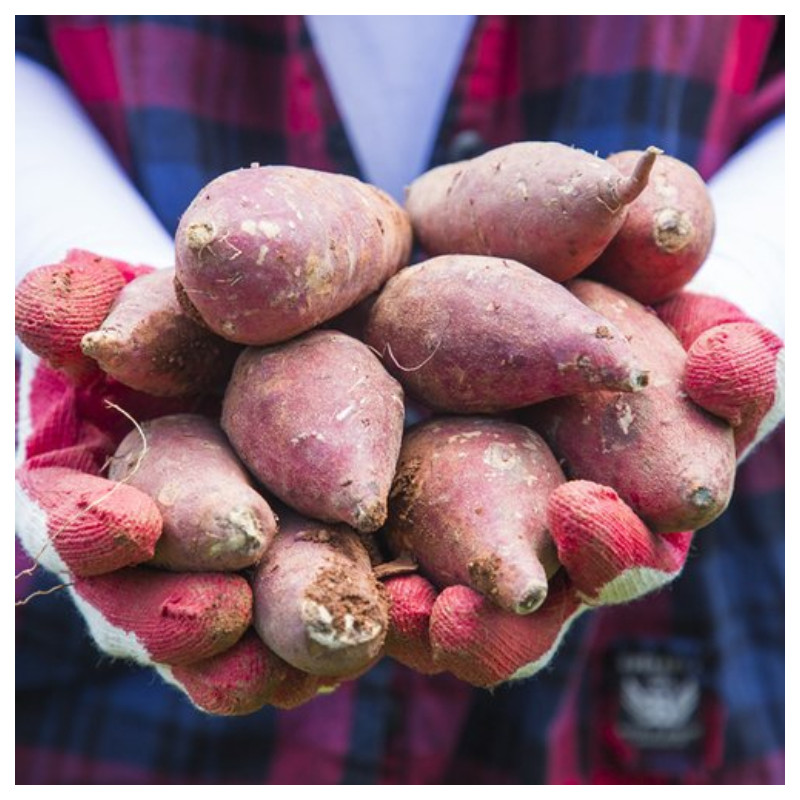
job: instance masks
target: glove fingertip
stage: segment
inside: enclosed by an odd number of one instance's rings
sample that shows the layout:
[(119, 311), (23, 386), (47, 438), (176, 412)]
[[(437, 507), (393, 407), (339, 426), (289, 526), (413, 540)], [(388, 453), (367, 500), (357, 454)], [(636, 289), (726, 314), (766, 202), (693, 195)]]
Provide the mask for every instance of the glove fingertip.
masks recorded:
[(736, 305), (718, 297), (687, 291), (683, 291), (666, 300), (655, 305), (655, 310), (660, 319), (672, 330), (681, 342), (686, 351), (702, 333), (710, 328), (724, 323), (749, 321), (749, 317)]
[(242, 716), (254, 713), (267, 705), (286, 710), (299, 707), (319, 695), (333, 690), (339, 684), (333, 679), (310, 675), (294, 668), (274, 654), (251, 627), (233, 646), (221, 653), (206, 659), (181, 665), (153, 664), (164, 679), (184, 692), (195, 707), (209, 714), (220, 716)]
[(125, 279), (114, 265), (103, 259), (77, 259), (41, 266), (28, 273), (18, 285), (15, 292), (15, 330), (23, 344), (53, 367), (67, 374), (75, 381), (84, 381), (99, 373), (96, 364), (82, 353), (79, 342), (84, 334), (99, 327), (125, 283)]
[(102, 650), (113, 656), (131, 658), (145, 664), (162, 663), (174, 666), (188, 664), (212, 657), (230, 648), (242, 637), (252, 621), (252, 592), (246, 578), (234, 573), (170, 573), (144, 567), (131, 567), (104, 575), (75, 579), (72, 588), (73, 595), (89, 624), (92, 635)]
[(162, 664), (155, 665), (160, 674), (167, 680), (182, 689), (197, 708), (211, 714), (226, 716), (237, 716), (253, 713), (267, 704), (270, 693), (283, 675), (283, 665), (251, 629), (232, 647), (220, 654), (191, 664), (170, 666)]
[(431, 613), (436, 599), (436, 590), (426, 579), (419, 575), (402, 575), (387, 579), (383, 583), (390, 600), (389, 627), (384, 647), (387, 655), (399, 662), (423, 674), (434, 674), (443, 670), (434, 663), (429, 630)]
[(45, 467), (36, 469), (21, 468), (17, 473), (17, 509), (23, 519), (19, 524), (23, 544), (30, 555), (52, 571), (67, 572), (78, 578), (104, 574), (150, 560), (162, 531), (162, 518), (153, 500), (143, 493), (125, 484), (113, 482), (97, 476), (62, 467)]
[(75, 264), (90, 264), (96, 267), (101, 264), (103, 268), (111, 267), (117, 270), (126, 284), (139, 276), (155, 271), (152, 266), (141, 264), (136, 265), (117, 259), (100, 255), (90, 251), (78, 248), (72, 248), (67, 253), (62, 263)]
[(708, 411), (726, 420), (734, 427), (738, 453), (754, 438), (761, 422), (774, 407), (783, 383), (783, 359), (784, 345), (781, 338), (756, 322), (738, 322), (716, 326), (704, 332), (697, 338), (688, 351), (684, 383), (686, 391), (693, 401)]
[(466, 586), (450, 586), (438, 596), (431, 617), (431, 638), (435, 662), (471, 685), (488, 688), (509, 680), (528, 677), (541, 669), (550, 661), (568, 627), (584, 608), (564, 573), (560, 572), (552, 579), (547, 599), (538, 610), (529, 615), (518, 615), (504, 611)]
[(559, 558), (583, 602), (589, 605), (601, 605), (627, 602), (665, 584), (679, 573), (683, 565), (691, 538), (690, 534), (655, 535), (611, 487), (577, 479), (563, 484), (550, 496), (547, 513), (550, 530), (557, 547)]

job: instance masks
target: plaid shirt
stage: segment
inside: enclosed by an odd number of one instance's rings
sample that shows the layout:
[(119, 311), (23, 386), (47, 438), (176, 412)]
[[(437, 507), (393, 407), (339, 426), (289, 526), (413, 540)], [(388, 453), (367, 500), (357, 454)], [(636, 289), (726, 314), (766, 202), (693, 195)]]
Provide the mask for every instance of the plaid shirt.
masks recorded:
[[(784, 442), (781, 429), (741, 468), (730, 510), (699, 535), (684, 573), (669, 589), (626, 606), (586, 614), (572, 629), (550, 667), (532, 679), (490, 693), (473, 689), (447, 676), (423, 677), (386, 659), (364, 677), (289, 713), (268, 709), (238, 720), (205, 716), (147, 669), (108, 660), (94, 651), (78, 614), (64, 594), (39, 598), (17, 613), (17, 783), (665, 783), (783, 783), (784, 717)], [(710, 176), (760, 124), (783, 109), (783, 22), (770, 17), (648, 17), (481, 17), (473, 32), (436, 141), (432, 164), (460, 159), (517, 139), (553, 139), (601, 153), (656, 144)], [(357, 165), (301, 17), (156, 17), (17, 17), (17, 48), (59, 69), (169, 231), (200, 187), (218, 174), (253, 162), (291, 164), (357, 174)]]

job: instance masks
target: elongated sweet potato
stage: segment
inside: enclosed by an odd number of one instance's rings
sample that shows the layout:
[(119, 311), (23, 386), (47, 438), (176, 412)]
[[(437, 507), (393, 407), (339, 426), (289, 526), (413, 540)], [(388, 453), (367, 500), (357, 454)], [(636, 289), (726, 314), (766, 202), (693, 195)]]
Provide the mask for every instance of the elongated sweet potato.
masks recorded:
[(643, 190), (658, 150), (651, 147), (628, 175), (620, 173), (613, 165), (584, 151), (554, 142), (521, 142), (494, 149), (472, 160), (436, 167), (410, 184), (405, 202), (416, 235), (429, 256), (451, 253), (490, 255), (517, 260), (558, 282), (574, 277), (596, 259), (616, 233), (624, 219), (627, 205)]
[[(623, 225), (585, 276), (613, 286), (642, 303), (651, 304), (665, 299), (676, 292), (690, 280), (706, 259), (713, 240), (715, 225), (714, 211), (709, 193), (700, 175), (689, 164), (662, 154), (653, 167), (647, 187), (630, 205)], [(609, 156), (608, 161), (624, 173), (629, 172), (642, 154), (638, 151), (626, 151)]]
[(708, 524), (724, 510), (730, 499), (735, 469), (734, 436), (729, 424), (701, 409), (686, 396), (683, 383), (686, 354), (678, 340), (655, 314), (618, 291), (595, 282), (579, 279), (568, 285), (575, 296), (608, 318), (627, 336), (637, 357), (650, 371), (650, 383), (643, 391), (633, 394), (604, 391), (587, 393), (553, 400), (530, 409), (528, 417), (564, 463), (567, 475), (611, 486), (654, 532), (694, 530)]
[(634, 391), (645, 384), (648, 376), (638, 368), (626, 339), (608, 320), (585, 306), (561, 286), (518, 263), (488, 256), (441, 256), (403, 270), (387, 283), (371, 310), (365, 334), (365, 341), (382, 356), (385, 365), (413, 395), (435, 409), (463, 413), (492, 412), (517, 408), (557, 396), (603, 387)]
[(387, 500), (402, 437), (404, 411), (402, 390), (365, 344), (340, 332), (319, 330), (308, 333), (289, 342), (265, 348), (247, 348), (238, 359), (224, 398), (221, 423), (236, 451), (257, 478), (275, 495), (299, 512), (324, 521), (344, 522), (363, 532), (379, 529), (385, 518)]
[(202, 189), (182, 217), (176, 235), (176, 274), (188, 298), (211, 329), (230, 340), (251, 345), (265, 345), (287, 340), (340, 313), (379, 288), (395, 272), (409, 260), (412, 230), (405, 211), (381, 190), (350, 177), (285, 166), (253, 167), (224, 174)]
[(174, 269), (156, 271), (136, 278), (121, 291), (99, 329), (86, 333), (81, 340), (81, 348), (84, 354), (94, 359), (105, 372), (130, 387), (158, 397), (173, 397), (206, 393), (221, 394), (240, 348), (216, 335), (188, 315), (179, 304), (174, 288)]
[(348, 677), (367, 667), (380, 653), (388, 627), (388, 601), (383, 588), (373, 574), (368, 552), (355, 532), (346, 526), (325, 524), (290, 513), (282, 513), (280, 531), (259, 566), (254, 579), (254, 627), (269, 648), (294, 667), (315, 675)]
[(216, 423), (197, 415), (177, 414), (159, 418), (143, 424), (146, 449), (138, 432), (133, 430), (119, 445), (108, 475), (112, 480), (123, 480), (147, 494), (155, 500), (163, 518), (163, 532), (157, 544), (153, 565), (184, 571), (217, 571), (238, 570), (256, 563), (264, 553), (276, 530), (276, 518), (267, 501), (251, 487), (249, 477)]
[(533, 612), (546, 598), (548, 577), (558, 568), (554, 545), (547, 531), (546, 513), (547, 497), (565, 478), (544, 440), (524, 426), (494, 418), (474, 417), (439, 417), (410, 429), (405, 436), (390, 501), (390, 512), (384, 532), (394, 553), (410, 553), (418, 562), (422, 573), (440, 588), (455, 584), (469, 585), (506, 610), (521, 614)]

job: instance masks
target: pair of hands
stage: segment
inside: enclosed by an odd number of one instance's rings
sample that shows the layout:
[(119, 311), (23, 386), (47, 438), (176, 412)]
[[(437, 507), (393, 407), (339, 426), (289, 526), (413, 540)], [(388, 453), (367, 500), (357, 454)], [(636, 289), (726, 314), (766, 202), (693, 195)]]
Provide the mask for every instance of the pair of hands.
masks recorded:
[[(299, 705), (330, 687), (330, 681), (302, 673), (272, 654), (251, 629), (252, 595), (248, 581), (238, 574), (165, 572), (145, 567), (160, 532), (160, 518), (152, 500), (136, 489), (101, 478), (107, 460), (131, 425), (129, 416), (139, 421), (178, 411), (197, 411), (197, 400), (159, 400), (131, 390), (63, 354), (74, 351), (62, 319), (57, 326), (34, 323), (38, 335), (37, 350), (59, 370), (42, 361), (24, 369), (21, 384), (20, 463), (17, 475), (18, 535), (34, 561), (63, 577), (99, 648), (111, 655), (154, 666), (164, 678), (180, 687), (199, 708), (218, 714), (246, 714), (266, 704), (284, 708)], [(626, 602), (667, 583), (680, 573), (692, 540), (691, 532), (656, 535), (609, 488), (585, 481), (569, 481), (549, 498), (548, 521), (563, 569), (552, 579), (546, 603), (532, 615), (520, 616), (504, 612), (464, 585), (438, 591), (419, 574), (399, 575), (384, 580), (393, 605), (385, 653), (421, 672), (448, 671), (477, 686), (491, 686), (536, 672), (548, 662), (573, 619), (592, 606)], [(676, 332), (689, 352), (684, 387), (695, 402), (733, 424), (740, 458), (782, 418), (781, 377), (783, 345), (778, 338), (733, 307), (717, 299), (684, 293), (661, 305), (656, 311)], [(95, 259), (94, 291), (87, 292), (78, 333), (101, 293), (105, 303), (141, 270), (105, 259)]]

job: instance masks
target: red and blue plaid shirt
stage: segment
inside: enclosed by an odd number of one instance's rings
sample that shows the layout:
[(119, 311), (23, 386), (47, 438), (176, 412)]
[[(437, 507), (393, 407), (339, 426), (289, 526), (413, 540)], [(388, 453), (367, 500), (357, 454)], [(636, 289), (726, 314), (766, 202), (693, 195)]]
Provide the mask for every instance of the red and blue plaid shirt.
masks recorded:
[[(265, 710), (237, 720), (204, 715), (147, 669), (110, 661), (94, 650), (79, 616), (64, 593), (37, 599), (18, 612), (16, 720), (17, 783), (665, 783), (781, 783), (784, 779), (784, 441), (781, 429), (741, 468), (732, 505), (723, 517), (699, 534), (684, 573), (669, 589), (635, 603), (586, 615), (572, 629), (550, 667), (532, 679), (488, 693), (468, 687), (448, 676), (423, 677), (387, 659), (359, 680), (292, 712)], [(436, 139), (432, 165), (463, 158), (517, 139), (557, 140), (601, 153), (655, 144), (711, 176), (761, 123), (784, 108), (783, 21), (772, 17), (642, 17), (479, 17)], [(17, 48), (59, 69), (169, 231), (202, 185), (223, 172), (255, 162), (283, 163), (358, 174), (355, 160), (302, 17), (155, 17), (17, 17)]]

